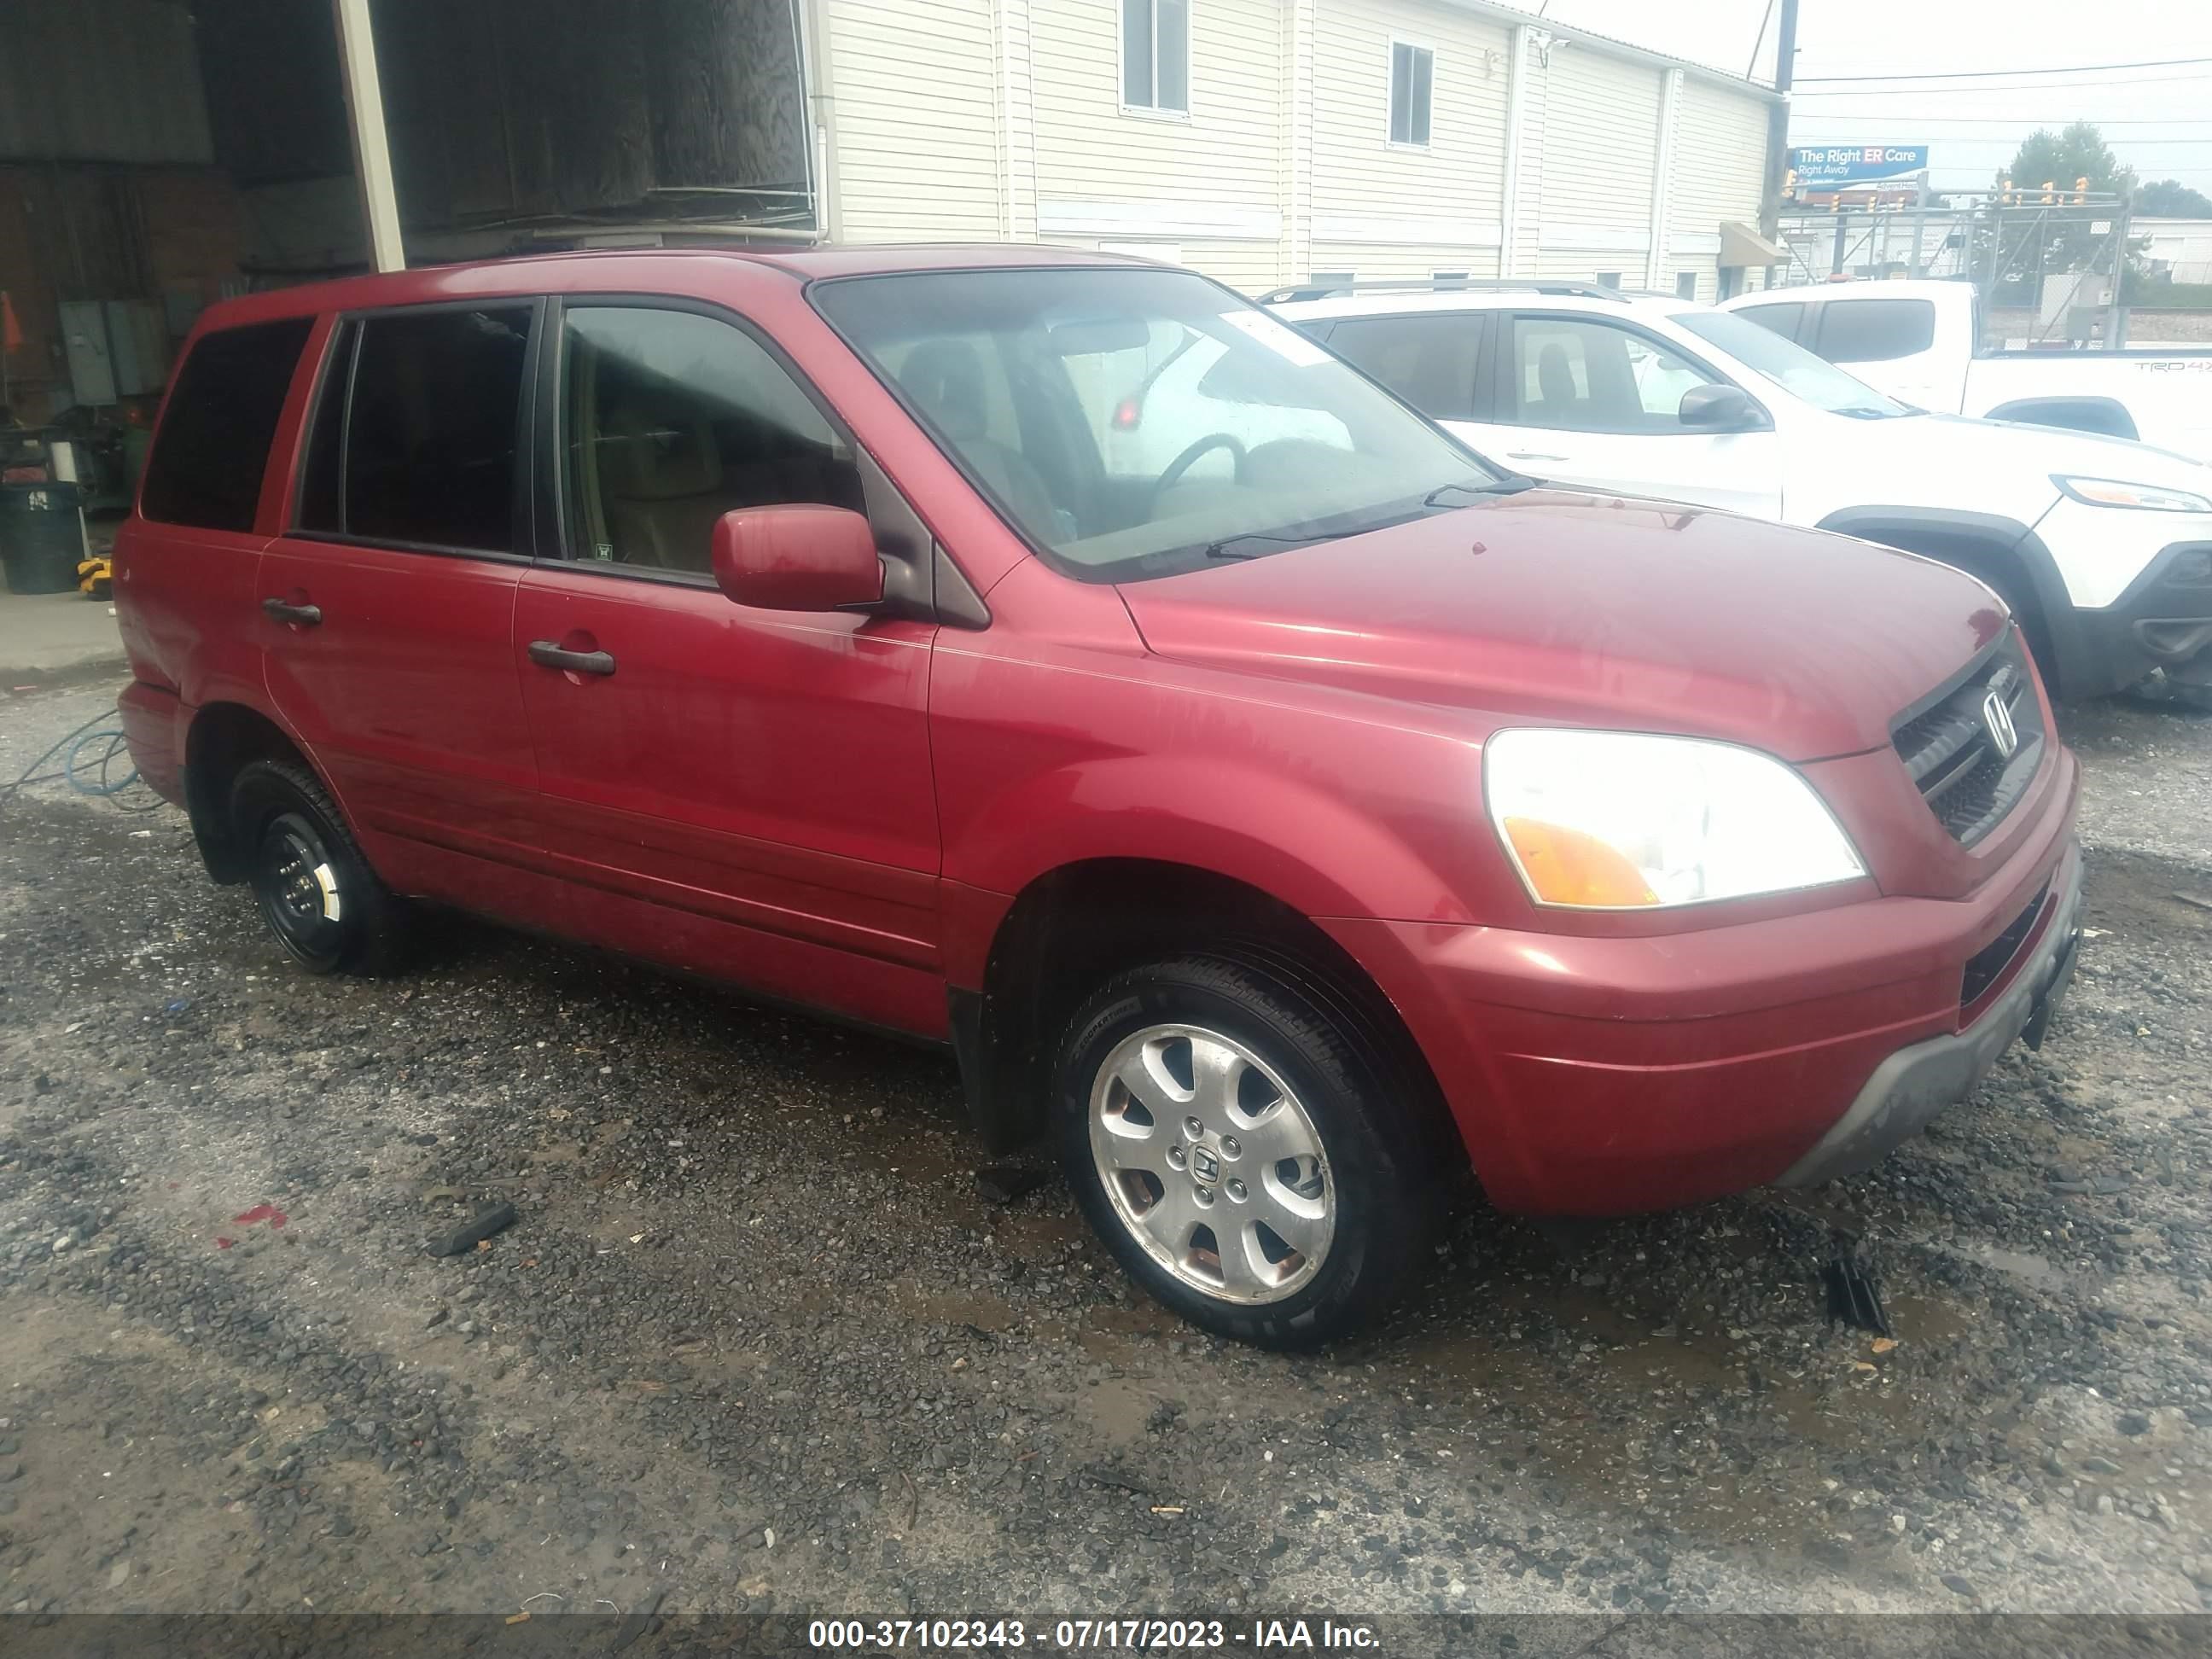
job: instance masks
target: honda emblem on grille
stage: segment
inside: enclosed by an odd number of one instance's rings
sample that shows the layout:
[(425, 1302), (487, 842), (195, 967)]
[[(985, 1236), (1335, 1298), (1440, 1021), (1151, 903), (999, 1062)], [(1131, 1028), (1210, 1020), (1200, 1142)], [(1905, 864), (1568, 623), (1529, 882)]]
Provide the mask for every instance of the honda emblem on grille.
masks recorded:
[(1990, 692), (1984, 699), (1981, 708), (1982, 720), (2000, 759), (2009, 759), (2019, 748), (2019, 736), (2002, 689)]

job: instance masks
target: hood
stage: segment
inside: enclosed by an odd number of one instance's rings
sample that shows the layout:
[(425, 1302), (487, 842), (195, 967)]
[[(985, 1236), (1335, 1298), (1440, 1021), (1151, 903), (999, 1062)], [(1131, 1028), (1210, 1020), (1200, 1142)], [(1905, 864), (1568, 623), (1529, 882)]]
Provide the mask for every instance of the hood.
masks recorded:
[(1122, 586), (1121, 590), (1148, 648), (1164, 657), (1480, 712), (1504, 725), (1529, 719), (1723, 738), (1802, 762), (1887, 745), (1893, 719), (1960, 669), (2005, 627), (2002, 607), (1982, 585), (1942, 565), (1850, 539), (1708, 510), (1538, 489), (1378, 532)]
[(2027, 423), (1940, 414), (1905, 420), (1856, 423), (1869, 432), (1888, 432), (1912, 449), (1917, 467), (1973, 466), (1977, 474), (2016, 474), (2055, 495), (2051, 475), (2090, 477), (2186, 490), (2202, 495), (2212, 490), (2212, 468), (2187, 456), (2131, 439)]

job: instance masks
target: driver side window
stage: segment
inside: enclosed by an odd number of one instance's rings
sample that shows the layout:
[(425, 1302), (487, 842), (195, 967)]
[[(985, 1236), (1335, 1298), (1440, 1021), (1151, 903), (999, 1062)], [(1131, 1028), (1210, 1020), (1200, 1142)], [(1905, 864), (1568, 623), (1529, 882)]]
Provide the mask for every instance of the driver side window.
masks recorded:
[(694, 313), (638, 307), (572, 305), (562, 324), (568, 479), (573, 557), (702, 576), (710, 570), (713, 528), (722, 514), (744, 507), (817, 503), (865, 511), (860, 479), (850, 449), (790, 375), (755, 340), (727, 323)]
[(1707, 374), (1648, 336), (1600, 320), (1563, 317), (1517, 317), (1513, 321), (1511, 363), (1507, 400), (1512, 420), (1520, 424), (1561, 430), (1648, 434), (1685, 432), (1678, 414), (1683, 394), (1695, 387), (1714, 383)]

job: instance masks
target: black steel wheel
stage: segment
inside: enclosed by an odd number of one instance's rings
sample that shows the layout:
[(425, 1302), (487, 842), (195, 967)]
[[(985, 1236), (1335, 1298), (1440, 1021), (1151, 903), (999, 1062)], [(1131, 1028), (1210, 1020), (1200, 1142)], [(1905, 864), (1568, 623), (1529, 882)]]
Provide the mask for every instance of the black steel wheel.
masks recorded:
[(252, 848), (249, 880), (264, 922), (289, 955), (310, 972), (383, 972), (397, 966), (404, 952), (407, 919), (404, 902), (391, 893), (366, 862), (318, 778), (302, 764), (283, 760), (257, 760), (241, 769), (231, 792), (234, 821), (241, 843)]

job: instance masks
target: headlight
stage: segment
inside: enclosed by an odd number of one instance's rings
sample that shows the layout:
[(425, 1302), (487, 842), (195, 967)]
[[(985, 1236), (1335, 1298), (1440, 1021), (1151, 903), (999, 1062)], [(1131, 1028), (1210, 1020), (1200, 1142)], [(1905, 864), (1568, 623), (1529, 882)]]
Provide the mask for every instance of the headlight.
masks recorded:
[(1700, 739), (1585, 730), (1523, 728), (1498, 732), (1485, 747), (1485, 785), (1490, 814), (1532, 896), (1541, 905), (1607, 908), (1666, 907), (1818, 886), (1862, 877), (1865, 866), (1823, 802), (1797, 771), (1770, 757), (1730, 744)]
[(2052, 481), (2068, 497), (2088, 505), (2179, 512), (2212, 512), (2212, 497), (2159, 486), (2098, 478), (2052, 475)]

